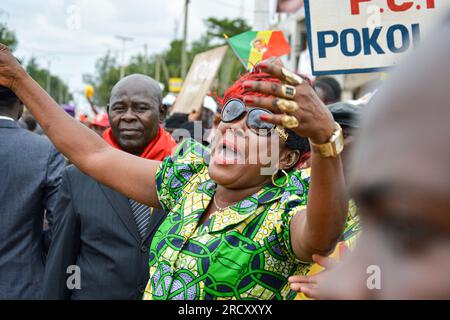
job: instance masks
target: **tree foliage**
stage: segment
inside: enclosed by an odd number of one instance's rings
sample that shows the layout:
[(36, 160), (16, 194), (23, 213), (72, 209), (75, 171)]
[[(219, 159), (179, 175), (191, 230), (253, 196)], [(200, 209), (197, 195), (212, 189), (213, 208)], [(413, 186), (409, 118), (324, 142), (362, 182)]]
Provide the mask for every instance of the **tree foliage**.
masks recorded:
[(213, 17), (208, 19), (204, 22), (208, 30), (207, 33), (208, 36), (216, 39), (221, 40), (222, 44), (226, 43), (225, 42), (224, 37), (225, 34), (230, 37), (232, 37), (241, 33), (251, 30), (251, 27), (247, 24), (245, 20), (240, 18), (232, 20), (226, 18), (224, 19), (218, 19)]
[(120, 67), (118, 66), (116, 58), (108, 51), (106, 55), (98, 60), (96, 63), (95, 70), (96, 68), (95, 76), (89, 75), (84, 75), (84, 82), (93, 86), (95, 89), (94, 103), (101, 106), (105, 106), (108, 104), (110, 92), (113, 86), (117, 83), (120, 78)]
[[(61, 79), (57, 76), (53, 75), (46, 69), (39, 66), (35, 57), (32, 57), (24, 67), (31, 76), (36, 81), (45, 89), (50, 89), (48, 93), (60, 104), (67, 103), (73, 98), (70, 92), (67, 84)], [(16, 37), (15, 32), (9, 29), (6, 23), (0, 21), (0, 42), (6, 45), (13, 51), (18, 46), (18, 41)]]
[(7, 27), (6, 23), (0, 22), (0, 43), (7, 45), (13, 52), (16, 47), (18, 42), (14, 32)]
[(31, 58), (28, 62), (26, 66), (26, 70), (35, 81), (39, 83), (40, 86), (47, 90), (50, 95), (59, 103), (62, 104), (67, 103), (72, 100), (72, 96), (67, 85), (64, 81), (57, 76), (53, 75), (46, 69), (39, 66), (35, 58)]
[[(164, 84), (167, 89), (169, 78), (174, 77), (180, 77), (181, 71), (181, 60), (182, 40), (173, 40), (168, 49), (158, 54), (149, 57), (139, 54), (131, 58), (129, 64), (125, 67), (126, 74), (139, 73), (146, 74), (154, 78)], [(196, 55), (203, 52), (225, 44), (224, 33), (231, 37), (249, 30), (252, 28), (242, 19), (224, 19), (210, 18), (204, 21), (208, 31), (199, 39), (192, 42), (188, 47), (188, 66), (190, 67)], [(94, 102), (98, 105), (104, 106), (108, 103), (111, 90), (114, 85), (120, 78), (120, 67), (116, 59), (109, 52), (97, 61), (95, 75), (84, 75), (84, 82), (94, 86), (96, 92), (94, 98)], [(218, 77), (213, 90), (220, 94), (245, 70), (230, 49), (228, 50), (219, 72)]]

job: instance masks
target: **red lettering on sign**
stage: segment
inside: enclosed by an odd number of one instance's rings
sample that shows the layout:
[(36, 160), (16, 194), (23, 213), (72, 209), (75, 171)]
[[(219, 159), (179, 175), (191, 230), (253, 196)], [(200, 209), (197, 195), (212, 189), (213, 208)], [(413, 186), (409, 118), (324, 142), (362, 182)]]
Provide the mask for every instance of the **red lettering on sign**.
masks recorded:
[(350, 0), (351, 4), (351, 11), (352, 15), (359, 15), (360, 13), (360, 3), (363, 2), (369, 2), (372, 0)]
[(388, 8), (389, 6), (390, 10), (397, 12), (400, 12), (408, 10), (414, 5), (414, 2), (408, 1), (401, 4), (397, 4), (396, 1), (397, 0), (387, 0)]
[(435, 7), (435, 0), (427, 0), (427, 8), (430, 9), (434, 9)]

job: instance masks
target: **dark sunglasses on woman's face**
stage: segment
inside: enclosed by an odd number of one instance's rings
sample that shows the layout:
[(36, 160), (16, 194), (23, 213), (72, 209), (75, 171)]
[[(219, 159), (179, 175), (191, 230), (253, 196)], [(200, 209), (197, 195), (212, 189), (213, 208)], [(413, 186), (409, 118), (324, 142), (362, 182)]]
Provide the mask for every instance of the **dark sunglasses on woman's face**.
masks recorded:
[(275, 127), (275, 125), (270, 123), (265, 122), (260, 119), (262, 115), (273, 115), (270, 111), (264, 109), (258, 108), (248, 108), (242, 100), (236, 99), (232, 99), (226, 103), (226, 104), (223, 108), (221, 116), (222, 116), (222, 122), (226, 123), (230, 123), (235, 121), (239, 119), (247, 112), (247, 117), (246, 121), (247, 127), (258, 135), (269, 136), (272, 131)]

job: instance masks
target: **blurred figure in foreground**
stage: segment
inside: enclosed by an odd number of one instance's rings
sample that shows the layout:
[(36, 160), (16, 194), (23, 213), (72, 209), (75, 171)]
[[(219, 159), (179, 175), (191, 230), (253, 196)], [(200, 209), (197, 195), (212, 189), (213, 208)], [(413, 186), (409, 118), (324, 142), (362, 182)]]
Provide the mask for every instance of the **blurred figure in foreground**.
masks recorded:
[[(17, 120), (21, 117), (24, 106), (14, 93), (8, 89), (0, 87), (0, 227), (0, 300), (9, 299), (22, 299), (33, 300), (41, 298), (45, 259), (45, 255), (50, 241), (58, 189), (61, 180), (60, 176), (65, 164), (62, 156), (54, 147), (48, 139), (39, 136), (19, 127)], [(46, 233), (43, 232), (44, 218), (45, 213), (51, 229)]]
[(364, 116), (354, 155), (351, 182), (351, 191), (359, 207), (364, 230), (353, 253), (336, 265), (317, 255), (314, 259), (330, 269), (326, 272), (312, 277), (305, 278), (300, 289), (310, 297), (324, 299), (450, 299), (450, 278), (447, 273), (450, 268), (450, 125), (450, 91), (448, 87), (450, 79), (450, 18), (443, 27), (425, 45), (388, 81)]

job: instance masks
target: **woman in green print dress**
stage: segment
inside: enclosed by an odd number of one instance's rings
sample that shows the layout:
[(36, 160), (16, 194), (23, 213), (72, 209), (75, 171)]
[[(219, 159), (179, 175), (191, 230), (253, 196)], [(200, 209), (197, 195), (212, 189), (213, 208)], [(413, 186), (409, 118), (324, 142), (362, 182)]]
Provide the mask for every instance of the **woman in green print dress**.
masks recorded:
[[(0, 85), (11, 88), (34, 115), (48, 136), (62, 153), (81, 170), (100, 182), (139, 202), (166, 209), (167, 217), (159, 229), (152, 243), (150, 253), (150, 279), (144, 295), (144, 299), (291, 299), (296, 295), (289, 290), (288, 277), (297, 274), (307, 274), (313, 253), (325, 255), (332, 251), (343, 230), (347, 211), (347, 202), (340, 155), (342, 148), (342, 133), (329, 112), (316, 95), (308, 82), (277, 65), (265, 62), (260, 64), (255, 72), (238, 81), (224, 98), (221, 124), (210, 152), (189, 139), (173, 155), (162, 163), (138, 158), (110, 147), (94, 133), (66, 115), (48, 95), (25, 72), (4, 46), (0, 46)], [(308, 138), (311, 146), (311, 174), (309, 178), (295, 168), (306, 151), (300, 136)], [(267, 163), (261, 160), (267, 153), (275, 160), (273, 174), (267, 174)], [(128, 117), (125, 121), (140, 121)]]

